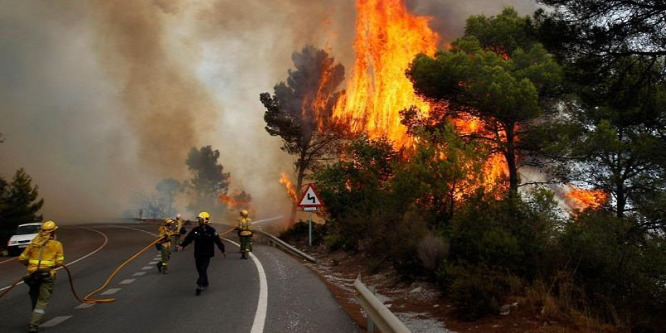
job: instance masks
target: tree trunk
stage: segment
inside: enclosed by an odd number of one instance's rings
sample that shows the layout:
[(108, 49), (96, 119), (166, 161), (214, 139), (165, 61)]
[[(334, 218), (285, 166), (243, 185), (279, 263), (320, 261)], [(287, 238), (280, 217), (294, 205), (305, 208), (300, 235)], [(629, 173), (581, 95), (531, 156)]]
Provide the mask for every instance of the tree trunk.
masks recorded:
[(505, 130), (506, 134), (506, 142), (504, 155), (506, 159), (508, 168), (509, 176), (509, 196), (512, 198), (516, 198), (518, 193), (518, 176), (516, 159), (515, 148), (514, 139), (515, 141), (514, 129), (514, 125), (507, 125)]
[(619, 182), (616, 186), (617, 205), (616, 208), (616, 217), (620, 218), (620, 219), (624, 218), (625, 207), (626, 205), (625, 190), (623, 182)]

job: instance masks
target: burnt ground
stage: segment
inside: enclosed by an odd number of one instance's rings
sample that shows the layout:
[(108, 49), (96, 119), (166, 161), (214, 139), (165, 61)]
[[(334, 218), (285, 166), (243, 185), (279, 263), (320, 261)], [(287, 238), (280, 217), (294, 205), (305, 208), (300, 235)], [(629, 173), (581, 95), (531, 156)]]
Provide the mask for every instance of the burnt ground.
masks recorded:
[(363, 284), (374, 289), (379, 299), (413, 332), (471, 332), (516, 333), (534, 332), (545, 333), (565, 333), (612, 332), (612, 330), (601, 330), (597, 327), (582, 327), (571, 322), (560, 322), (542, 319), (540, 315), (519, 300), (514, 302), (508, 315), (500, 315), (490, 316), (474, 322), (457, 321), (453, 315), (454, 308), (432, 283), (427, 281), (403, 282), (393, 270), (386, 270), (370, 274), (363, 265), (361, 258), (340, 252), (329, 253), (323, 248), (308, 248), (304, 246), (298, 246), (303, 251), (314, 256), (319, 262), (305, 264), (323, 280), (341, 305), (362, 330), (367, 330), (367, 320), (360, 306), (354, 298), (353, 282), (360, 273)]

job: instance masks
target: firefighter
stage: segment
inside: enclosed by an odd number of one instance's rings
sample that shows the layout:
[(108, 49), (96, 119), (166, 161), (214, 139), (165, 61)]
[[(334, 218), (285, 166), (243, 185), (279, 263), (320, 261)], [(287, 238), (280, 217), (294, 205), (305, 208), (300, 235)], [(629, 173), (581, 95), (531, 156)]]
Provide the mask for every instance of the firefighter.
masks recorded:
[(175, 223), (173, 219), (167, 218), (159, 228), (159, 235), (160, 239), (157, 245), (160, 250), (161, 261), (156, 264), (158, 271), (163, 274), (168, 274), (168, 263), (170, 259), (171, 253), (171, 239), (175, 232)]
[(238, 221), (238, 225), (236, 228), (240, 241), (240, 245), (241, 259), (248, 259), (249, 253), (252, 250), (251, 245), (251, 239), (253, 234), (251, 224), (251, 220), (248, 216), (248, 211), (244, 209), (240, 211), (240, 217)]
[(198, 216), (198, 226), (191, 229), (182, 242), (177, 246), (176, 250), (181, 251), (192, 242), (194, 242), (194, 255), (196, 268), (199, 276), (196, 283), (197, 285), (195, 293), (198, 297), (202, 291), (206, 290), (209, 284), (207, 272), (211, 257), (214, 257), (214, 245), (216, 245), (224, 257), (226, 257), (225, 247), (215, 229), (210, 224), (210, 215), (206, 212), (201, 212)]
[(32, 312), (29, 324), (29, 332), (38, 332), (39, 325), (54, 290), (56, 275), (55, 268), (64, 264), (64, 255), (62, 243), (56, 240), (55, 232), (58, 227), (55, 222), (50, 220), (43, 223), (39, 233), (19, 256), (19, 261), (27, 267), (27, 274), (24, 278), (24, 282), (29, 288), (29, 293), (31, 300), (32, 308)]
[(173, 237), (173, 242), (174, 246), (179, 244), (180, 242), (180, 238), (182, 234), (186, 234), (186, 230), (184, 227), (184, 221), (182, 218), (181, 214), (177, 214), (175, 220), (175, 233)]

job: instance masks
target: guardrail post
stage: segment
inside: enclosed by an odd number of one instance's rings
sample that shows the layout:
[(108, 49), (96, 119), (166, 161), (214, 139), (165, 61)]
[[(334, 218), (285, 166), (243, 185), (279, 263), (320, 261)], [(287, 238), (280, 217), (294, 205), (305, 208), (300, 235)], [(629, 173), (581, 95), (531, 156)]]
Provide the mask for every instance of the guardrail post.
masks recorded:
[[(374, 331), (374, 326), (378, 327), (381, 332), (386, 333), (411, 333), (411, 331), (380, 301), (377, 298), (374, 291), (371, 292), (362, 282), (359, 274), (353, 285), (356, 291), (356, 298), (363, 309), (364, 309), (368, 316), (368, 331), (370, 332)], [(373, 324), (369, 324), (371, 320)]]
[[(368, 315), (367, 322), (367, 331), (370, 333), (374, 333), (375, 331), (375, 325), (370, 315)], [(376, 291), (374, 287), (371, 286), (367, 289), (374, 295), (376, 295)], [(359, 281), (361, 281), (360, 275), (359, 273), (358, 279), (359, 277)]]

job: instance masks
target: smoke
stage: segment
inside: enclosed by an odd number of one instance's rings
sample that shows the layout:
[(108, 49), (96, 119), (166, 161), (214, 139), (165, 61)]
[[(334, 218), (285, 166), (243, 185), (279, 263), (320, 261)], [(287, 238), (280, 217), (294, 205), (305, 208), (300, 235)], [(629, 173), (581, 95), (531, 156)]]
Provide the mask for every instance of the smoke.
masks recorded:
[(493, 0), (469, 0), (465, 1), (451, 0), (407, 0), (408, 7), (413, 13), (432, 17), (431, 25), (433, 29), (439, 33), (442, 38), (443, 42), (451, 42), (463, 34), (467, 18), (473, 15), (478, 15), (493, 16), (499, 14), (505, 7), (510, 6), (516, 9), (519, 15), (526, 15), (531, 16), (539, 7), (534, 0), (505, 0), (501, 1)]
[[(281, 171), (293, 173), (293, 158), (280, 150), (280, 140), (266, 133), (259, 93), (273, 91), (273, 85), (287, 78), (287, 70), (293, 67), (291, 55), (308, 44), (323, 48), (349, 71), (353, 60), (353, 33), (356, 16), (354, 1), (296, 0), (271, 1), (259, 0), (193, 0), (91, 1), (0, 0), (0, 132), (6, 140), (0, 144), (0, 176), (8, 180), (18, 168), (25, 167), (45, 200), (44, 218), (91, 221), (118, 216), (131, 207), (135, 193), (153, 191), (160, 180), (171, 177), (181, 181), (190, 178), (185, 162), (189, 148), (210, 145), (221, 152), (220, 162), (231, 175), (230, 192), (245, 190), (251, 197), (259, 218), (288, 211), (291, 202), (279, 180)], [(514, 5), (520, 13), (529, 14), (533, 3), (525, 0), (498, 2), (489, 0), (463, 1), (409, 0), (409, 6), (416, 14), (435, 16), (432, 25), (448, 42), (460, 34), (467, 16), (480, 13), (491, 15), (499, 13), (504, 5)]]

